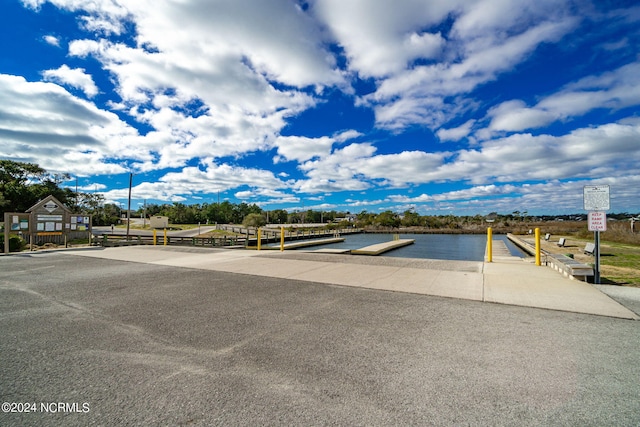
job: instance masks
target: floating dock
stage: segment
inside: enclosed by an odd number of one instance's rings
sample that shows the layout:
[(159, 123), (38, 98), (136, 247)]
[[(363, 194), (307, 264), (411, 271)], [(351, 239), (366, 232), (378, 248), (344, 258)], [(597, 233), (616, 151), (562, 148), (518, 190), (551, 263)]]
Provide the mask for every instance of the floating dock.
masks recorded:
[(355, 249), (351, 250), (351, 254), (358, 255), (378, 255), (400, 247), (406, 246), (414, 243), (416, 239), (399, 239), (397, 240), (389, 241), (364, 247), (359, 249)]
[[(284, 244), (284, 249), (294, 249), (306, 247), (337, 243), (345, 242), (345, 238), (327, 238), (325, 239), (318, 239), (299, 241), (289, 242)], [(278, 250), (282, 247), (279, 244), (277, 245), (262, 246), (262, 250)]]

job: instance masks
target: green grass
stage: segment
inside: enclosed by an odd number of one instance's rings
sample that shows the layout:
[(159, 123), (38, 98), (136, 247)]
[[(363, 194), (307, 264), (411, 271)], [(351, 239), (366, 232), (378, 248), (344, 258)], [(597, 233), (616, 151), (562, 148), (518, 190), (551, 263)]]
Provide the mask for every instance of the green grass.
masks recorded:
[(601, 254), (600, 261), (602, 282), (627, 286), (640, 287), (640, 246), (622, 243), (610, 242), (601, 242)]

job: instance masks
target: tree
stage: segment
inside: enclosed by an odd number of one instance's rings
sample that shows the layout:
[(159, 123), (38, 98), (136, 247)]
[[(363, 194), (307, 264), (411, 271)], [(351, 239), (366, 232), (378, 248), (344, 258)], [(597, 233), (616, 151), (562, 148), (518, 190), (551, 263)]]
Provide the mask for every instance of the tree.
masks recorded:
[(24, 212), (43, 198), (52, 195), (64, 204), (71, 207), (75, 206), (75, 193), (67, 188), (61, 188), (60, 184), (70, 178), (70, 174), (51, 174), (36, 164), (4, 160), (0, 160), (0, 212)]
[(391, 227), (395, 228), (399, 227), (400, 223), (398, 216), (391, 211), (384, 211), (377, 216), (377, 221), (380, 226), (387, 227)]
[(372, 225), (375, 222), (376, 216), (375, 214), (367, 212), (368, 211), (364, 210), (361, 213), (357, 214), (357, 223), (358, 227), (364, 227)]
[(417, 213), (410, 210), (408, 210), (404, 212), (402, 221), (400, 222), (404, 226), (419, 226), (420, 224), (420, 215)]
[(233, 222), (234, 211), (234, 207), (229, 201), (225, 200), (220, 204), (218, 206), (218, 210), (219, 218), (218, 222), (223, 223), (229, 223)]
[(266, 221), (262, 214), (256, 213), (250, 213), (244, 218), (242, 223), (244, 227), (260, 227), (265, 225)]
[(285, 210), (281, 209), (278, 209), (271, 211), (269, 215), (270, 219), (270, 222), (275, 223), (282, 224), (286, 223), (288, 218), (288, 214)]

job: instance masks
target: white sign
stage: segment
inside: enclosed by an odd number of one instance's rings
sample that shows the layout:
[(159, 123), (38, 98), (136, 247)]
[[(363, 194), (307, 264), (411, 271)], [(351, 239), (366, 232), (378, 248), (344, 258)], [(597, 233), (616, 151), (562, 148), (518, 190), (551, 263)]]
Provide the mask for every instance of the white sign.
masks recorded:
[(588, 211), (606, 211), (610, 209), (610, 192), (609, 185), (593, 185), (589, 186), (584, 186), (584, 209)]
[(588, 231), (606, 231), (607, 227), (606, 226), (606, 212), (597, 212), (593, 211), (588, 213)]
[(55, 203), (51, 201), (50, 201), (43, 205), (43, 207), (50, 213), (51, 213), (56, 210), (59, 206)]

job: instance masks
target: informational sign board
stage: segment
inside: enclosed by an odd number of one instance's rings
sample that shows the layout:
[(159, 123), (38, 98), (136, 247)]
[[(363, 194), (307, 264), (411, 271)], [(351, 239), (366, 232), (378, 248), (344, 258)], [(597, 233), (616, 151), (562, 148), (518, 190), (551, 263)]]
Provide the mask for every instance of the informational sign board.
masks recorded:
[[(72, 212), (54, 197), (50, 195), (23, 213), (4, 212), (5, 228), (4, 235), (5, 241), (9, 241), (10, 234), (19, 234), (25, 241), (27, 238), (32, 249), (36, 239), (42, 239), (47, 241), (51, 239), (60, 242), (64, 239), (65, 246), (68, 237), (77, 238), (77, 233), (81, 233), (83, 239), (86, 232), (91, 237), (92, 217)], [(6, 254), (9, 250), (9, 245), (5, 245), (4, 250)]]
[(609, 185), (591, 185), (587, 186), (584, 186), (584, 209), (588, 211), (608, 211), (610, 208), (610, 190)]
[(588, 213), (588, 231), (606, 231), (607, 227), (606, 220), (606, 212), (599, 212), (593, 211)]

